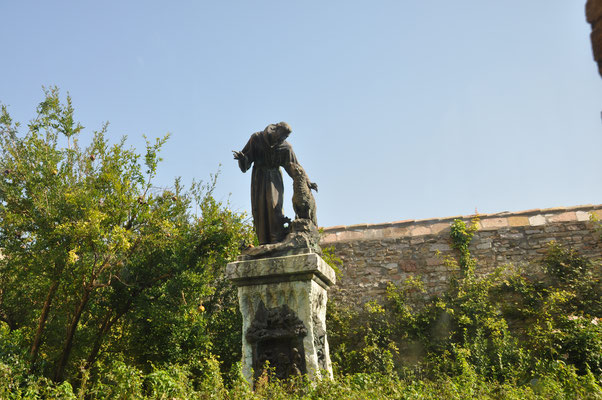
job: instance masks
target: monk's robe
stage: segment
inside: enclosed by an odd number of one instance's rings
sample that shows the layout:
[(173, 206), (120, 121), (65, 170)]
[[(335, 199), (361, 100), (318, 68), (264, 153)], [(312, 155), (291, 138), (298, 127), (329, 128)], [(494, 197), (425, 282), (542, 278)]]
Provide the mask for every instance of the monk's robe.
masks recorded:
[(266, 132), (262, 131), (253, 134), (241, 152), (245, 157), (238, 160), (241, 171), (246, 172), (253, 163), (251, 186), (251, 202), (255, 230), (260, 244), (275, 243), (282, 241), (286, 234), (285, 224), (286, 220), (283, 213), (283, 181), (280, 167), (285, 168), (290, 177), (289, 164), (298, 164), (296, 157), (291, 146), (286, 140), (271, 146)]

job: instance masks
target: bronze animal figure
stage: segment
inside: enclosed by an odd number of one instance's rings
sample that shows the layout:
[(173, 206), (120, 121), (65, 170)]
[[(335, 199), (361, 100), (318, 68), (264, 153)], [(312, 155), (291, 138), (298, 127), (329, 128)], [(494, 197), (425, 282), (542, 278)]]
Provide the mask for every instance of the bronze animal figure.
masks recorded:
[(315, 200), (311, 191), (312, 189), (316, 191), (318, 190), (317, 184), (311, 182), (304, 169), (298, 164), (291, 163), (288, 166), (289, 173), (293, 180), (293, 194), (292, 201), (296, 219), (307, 219), (312, 221), (317, 227), (316, 207)]

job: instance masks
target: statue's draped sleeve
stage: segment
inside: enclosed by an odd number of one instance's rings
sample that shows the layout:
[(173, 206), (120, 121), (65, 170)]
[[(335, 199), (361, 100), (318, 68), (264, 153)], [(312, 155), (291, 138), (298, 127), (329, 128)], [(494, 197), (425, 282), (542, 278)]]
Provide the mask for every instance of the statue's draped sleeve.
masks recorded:
[(239, 167), (243, 173), (247, 171), (255, 160), (255, 149), (256, 145), (255, 140), (256, 142), (258, 134), (253, 134), (241, 152), (245, 156), (238, 160)]
[(283, 146), (284, 150), (282, 153), (282, 159), (280, 164), (285, 170), (290, 177), (293, 178), (293, 174), (291, 170), (291, 164), (299, 165), (295, 154), (292, 149), (292, 148), (288, 142), (284, 142)]

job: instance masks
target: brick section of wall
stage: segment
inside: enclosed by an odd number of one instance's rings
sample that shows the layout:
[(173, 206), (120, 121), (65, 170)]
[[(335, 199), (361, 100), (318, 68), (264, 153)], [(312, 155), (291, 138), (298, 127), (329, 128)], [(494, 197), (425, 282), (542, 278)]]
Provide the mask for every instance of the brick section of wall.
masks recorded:
[[(330, 296), (340, 301), (361, 304), (371, 299), (383, 298), (388, 282), (399, 283), (411, 276), (421, 277), (430, 294), (439, 293), (445, 289), (453, 272), (444, 265), (443, 258), (447, 255), (454, 255), (449, 238), (450, 226), (454, 219), (459, 218), (469, 222), (472, 216), (459, 216), (440, 219), (412, 220), (380, 224), (325, 227), (321, 244), (323, 248), (333, 246), (335, 254), (343, 260), (344, 265), (336, 286), (331, 291)], [(537, 262), (545, 254), (548, 242), (554, 241), (579, 251), (584, 256), (598, 260), (602, 258), (602, 245), (599, 232), (595, 230), (595, 224), (590, 221), (590, 216), (594, 215), (602, 220), (602, 205), (587, 205), (568, 208), (538, 209), (512, 213), (507, 212), (480, 216), (479, 228), (471, 244), (471, 254), (478, 259), (477, 275), (489, 273), (499, 266), (510, 263), (516, 265)]]

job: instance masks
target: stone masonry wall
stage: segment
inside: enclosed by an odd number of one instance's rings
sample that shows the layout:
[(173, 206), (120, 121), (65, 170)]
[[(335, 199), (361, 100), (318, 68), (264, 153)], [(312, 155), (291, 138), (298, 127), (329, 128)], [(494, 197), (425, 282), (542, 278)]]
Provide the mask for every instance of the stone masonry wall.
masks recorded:
[[(459, 216), (446, 218), (423, 220), (411, 220), (380, 224), (325, 227), (321, 243), (322, 248), (333, 246), (335, 254), (343, 260), (344, 264), (336, 286), (332, 288), (330, 296), (337, 300), (358, 305), (375, 298), (383, 299), (388, 282), (399, 284), (411, 276), (421, 277), (429, 294), (439, 293), (445, 289), (453, 272), (444, 265), (443, 257), (455, 254), (450, 247), (450, 225), (456, 217), (470, 222), (471, 216)], [(507, 212), (480, 216), (479, 228), (474, 237), (470, 248), (472, 255), (478, 259), (477, 274), (487, 274), (503, 264), (526, 265), (540, 261), (550, 240), (579, 251), (582, 255), (597, 260), (602, 259), (602, 245), (599, 232), (595, 230), (596, 224), (589, 220), (592, 214), (602, 220), (602, 205), (587, 205), (568, 208), (538, 209), (512, 213)]]

